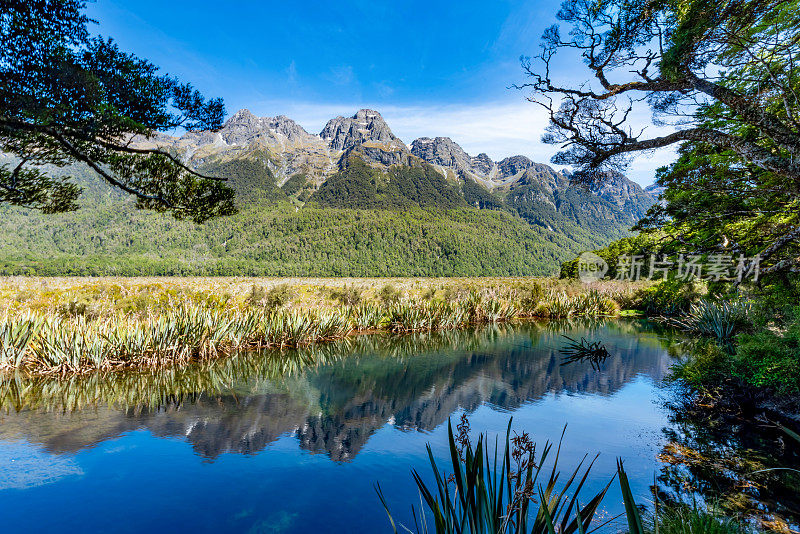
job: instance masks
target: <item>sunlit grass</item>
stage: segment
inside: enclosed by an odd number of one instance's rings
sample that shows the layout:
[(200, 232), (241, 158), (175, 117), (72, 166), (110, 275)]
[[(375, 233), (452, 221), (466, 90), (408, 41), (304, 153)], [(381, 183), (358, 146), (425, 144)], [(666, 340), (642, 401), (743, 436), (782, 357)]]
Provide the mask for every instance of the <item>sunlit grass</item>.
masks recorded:
[(634, 289), (628, 285), (611, 282), (591, 287), (552, 279), (504, 278), (420, 279), (235, 279), (198, 278), (190, 279), (70, 279), (7, 278), (0, 280), (0, 367), (35, 373), (71, 373), (143, 366), (164, 366), (214, 358), (244, 350), (268, 347), (295, 347), (341, 339), (355, 333), (375, 331), (406, 333), (455, 329), (474, 324), (499, 323), (525, 317), (563, 318), (615, 316)]

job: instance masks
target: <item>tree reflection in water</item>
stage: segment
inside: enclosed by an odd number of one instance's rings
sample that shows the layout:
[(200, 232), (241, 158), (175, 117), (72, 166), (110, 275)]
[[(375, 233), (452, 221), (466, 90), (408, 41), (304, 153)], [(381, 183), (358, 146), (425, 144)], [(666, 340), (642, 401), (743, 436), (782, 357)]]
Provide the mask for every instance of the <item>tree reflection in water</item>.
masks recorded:
[[(408, 430), (432, 430), (460, 408), (471, 411), (486, 402), (509, 411), (552, 392), (580, 392), (609, 395), (643, 372), (661, 380), (670, 364), (664, 352), (664, 337), (653, 331), (644, 331), (634, 322), (601, 321), (508, 324), (430, 334), (360, 336), (337, 343), (316, 345), (305, 349), (245, 354), (178, 369), (73, 376), (66, 379), (7, 377), (0, 383), (0, 406), (3, 410), (0, 438), (18, 434), (52, 452), (73, 452), (138, 428), (146, 428), (158, 436), (184, 436), (201, 456), (212, 459), (225, 452), (255, 453), (286, 433), (296, 435), (303, 449), (327, 454), (335, 461), (345, 461), (357, 454), (372, 434), (391, 419), (396, 427)], [(599, 333), (615, 347), (615, 355), (605, 363), (603, 372), (597, 372), (588, 364), (560, 366), (565, 331), (581, 336)]]
[[(373, 434), (391, 421), (394, 427), (408, 432), (433, 430), (458, 410), (473, 411), (485, 403), (507, 412), (551, 394), (578, 393), (609, 396), (643, 373), (660, 382), (682, 347), (670, 331), (634, 321), (560, 321), (497, 325), (465, 330), (400, 336), (370, 335), (301, 349), (244, 354), (182, 368), (120, 373), (98, 373), (66, 378), (7, 376), (0, 379), (0, 440), (21, 438), (53, 454), (72, 454), (136, 429), (146, 429), (155, 436), (184, 439), (198, 455), (211, 462), (224, 453), (258, 454), (282, 436), (293, 436), (302, 450), (324, 454), (338, 462), (348, 462), (360, 452)], [(664, 497), (680, 498), (692, 493), (709, 501), (717, 499), (732, 512), (756, 512), (775, 529), (798, 524), (798, 475), (785, 472), (765, 472), (752, 476), (745, 475), (762, 468), (798, 465), (798, 454), (773, 427), (713, 419), (676, 404), (671, 406), (671, 424), (663, 430), (667, 443), (660, 456), (659, 490)], [(589, 360), (563, 365), (564, 336), (601, 340), (610, 353), (595, 370)]]
[(735, 417), (728, 413), (720, 413), (698, 408), (680, 396), (670, 406), (670, 426), (663, 430), (667, 442), (659, 458), (663, 463), (658, 479), (662, 496), (673, 500), (690, 495), (700, 496), (706, 502), (716, 504), (731, 514), (756, 518), (764, 528), (781, 532), (797, 532), (800, 525), (800, 474), (784, 468), (800, 469), (800, 446), (786, 435), (778, 426), (754, 414), (741, 414)]

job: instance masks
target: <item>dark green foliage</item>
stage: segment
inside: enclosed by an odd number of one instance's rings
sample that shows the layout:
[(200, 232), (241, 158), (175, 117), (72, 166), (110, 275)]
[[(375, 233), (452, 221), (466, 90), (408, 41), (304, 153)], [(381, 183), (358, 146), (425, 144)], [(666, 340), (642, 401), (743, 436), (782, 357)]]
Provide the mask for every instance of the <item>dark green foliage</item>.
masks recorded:
[[(606, 278), (617, 278), (621, 256), (631, 257), (638, 256), (649, 259), (651, 254), (660, 255), (663, 250), (662, 245), (656, 234), (641, 234), (620, 239), (611, 243), (606, 247), (592, 252), (606, 261), (609, 267)], [(562, 264), (560, 274), (561, 278), (578, 278), (578, 257)], [(644, 265), (641, 274), (649, 277), (649, 265)], [(662, 277), (661, 272), (653, 272), (653, 279), (658, 279)]]
[(378, 198), (379, 183), (381, 177), (379, 171), (369, 166), (360, 159), (352, 156), (348, 161), (345, 168), (328, 178), (324, 184), (310, 197), (310, 201), (315, 203), (322, 207), (349, 208), (359, 208), (366, 209), (382, 207), (386, 205)]
[[(375, 170), (354, 157), (347, 168), (331, 177), (313, 196), (313, 201), (298, 210), (282, 189), (277, 187), (269, 167), (270, 153), (252, 151), (235, 159), (213, 159), (205, 163), (207, 170), (227, 175), (237, 192), (241, 212), (221, 222), (209, 221), (203, 228), (173, 221), (157, 214), (137, 213), (124, 203), (125, 196), (87, 176), (91, 172), (78, 166), (68, 169), (86, 191), (80, 202), (86, 209), (73, 213), (48, 216), (10, 207), (0, 209), (0, 272), (9, 274), (76, 275), (186, 275), (431, 276), (530, 275), (551, 274), (557, 264), (580, 251), (605, 244), (608, 233), (586, 231), (567, 221), (550, 229), (533, 226), (503, 210), (480, 210), (470, 207), (449, 208), (466, 204), (456, 186), (450, 184), (431, 167), (398, 167), (387, 173)], [(369, 192), (373, 183), (383, 191), (380, 195)], [(299, 201), (311, 190), (307, 187), (299, 193)], [(340, 204), (353, 207), (346, 209), (332, 207)]]
[(165, 152), (130, 148), (124, 141), (129, 135), (149, 136), (156, 132), (182, 127), (188, 130), (217, 129), (223, 124), (224, 108), (221, 100), (206, 101), (193, 87), (169, 76), (157, 74), (158, 68), (147, 61), (121, 51), (113, 40), (90, 36), (87, 27), (89, 20), (84, 13), (85, 2), (80, 0), (48, 0), (32, 2), (15, 0), (1, 4), (0, 17), (0, 150), (15, 156), (15, 162), (0, 165), (0, 202), (38, 209), (47, 214), (75, 210), (81, 190), (67, 175), (52, 173), (52, 166), (63, 167), (78, 162), (86, 164), (109, 184), (135, 198), (138, 207), (171, 213), (177, 218), (189, 218), (197, 222), (234, 212), (233, 191), (217, 178), (203, 176), (186, 167), (179, 159)]
[[(728, 253), (750, 257), (759, 256), (762, 274), (795, 273), (800, 262), (800, 158), (800, 70), (796, 61), (800, 50), (800, 6), (797, 0), (669, 0), (655, 3), (648, 0), (609, 0), (596, 5), (579, 0), (567, 0), (557, 16), (570, 27), (568, 38), (556, 25), (545, 32), (537, 66), (531, 59), (523, 61), (540, 104), (551, 105), (551, 125), (543, 140), (566, 147), (553, 161), (578, 167), (573, 177), (582, 184), (608, 180), (607, 168), (625, 167), (629, 153), (680, 143), (678, 160), (657, 172), (657, 183), (664, 188), (662, 203), (654, 206), (636, 228), (656, 233), (658, 247), (665, 253)], [(579, 49), (602, 90), (575, 90), (551, 83), (548, 66), (560, 50)], [(628, 112), (614, 99), (648, 100), (657, 116), (683, 121), (686, 126), (668, 135), (650, 138), (627, 128)]]
[(546, 194), (540, 184), (526, 184), (514, 188), (505, 198), (504, 203), (508, 210), (512, 210), (531, 224), (535, 224), (539, 226), (546, 227), (566, 221), (566, 219), (558, 214), (554, 205), (540, 200), (546, 198)]
[(6, 208), (0, 218), (0, 231), (4, 245), (0, 251), (0, 273), (52, 275), (144, 275), (401, 276), (457, 276), (542, 275), (551, 273), (553, 267), (585, 246), (570, 237), (534, 228), (504, 212), (463, 208), (452, 210), (359, 210), (303, 208), (297, 211), (286, 202), (266, 209), (254, 206), (226, 219), (199, 226), (172, 220), (161, 215), (135, 211), (123, 204), (113, 203), (71, 213), (47, 216), (19, 209)]
[[(401, 198), (420, 207), (430, 207), (451, 208), (460, 207), (466, 205), (457, 188), (447, 182), (443, 175), (430, 165), (423, 164), (419, 166), (397, 166), (390, 169), (389, 176), (389, 181), (386, 187), (387, 201), (392, 202), (391, 198)], [(398, 200), (397, 205), (402, 205), (406, 202)]]
[(454, 208), (466, 205), (457, 188), (449, 184), (442, 175), (431, 166), (426, 164), (419, 166), (395, 166), (386, 173), (371, 167), (358, 157), (351, 156), (348, 160), (345, 168), (332, 176), (311, 196), (310, 201), (324, 207), (361, 209), (423, 207)]
[(554, 191), (555, 203), (559, 213), (581, 227), (587, 229), (600, 230), (612, 228), (619, 228), (618, 235), (629, 235), (628, 228), (637, 220), (614, 206), (608, 201), (590, 192), (583, 190), (579, 187), (570, 187), (564, 190)]
[(732, 393), (725, 393), (730, 397), (755, 399), (758, 395), (752, 391), (766, 392), (770, 396), (796, 398), (800, 393), (800, 308), (797, 308), (794, 316), (781, 331), (764, 329), (751, 333), (740, 334), (735, 345), (720, 346), (710, 342), (699, 343), (690, 350), (686, 360), (673, 367), (672, 379), (679, 380), (696, 390), (706, 392), (724, 391), (733, 386)]
[(690, 306), (700, 297), (699, 289), (694, 282), (669, 278), (637, 292), (634, 298), (635, 307), (649, 316), (674, 316), (684, 314), (689, 311)]
[(470, 178), (465, 176), (461, 188), (464, 199), (467, 204), (482, 209), (503, 209), (503, 202), (491, 193), (483, 186)]
[(301, 191), (308, 183), (308, 179), (306, 175), (302, 173), (298, 173), (291, 176), (281, 187), (281, 188), (287, 196), (291, 196)]
[(505, 207), (530, 223), (547, 228), (570, 227), (579, 232), (600, 232), (612, 238), (618, 238), (629, 235), (628, 228), (635, 222), (607, 201), (591, 193), (581, 191), (575, 187), (561, 191), (557, 190), (552, 193), (553, 202), (549, 201), (550, 196), (539, 183), (531, 183), (515, 187), (509, 192), (504, 201)]
[(703, 391), (708, 392), (716, 390), (731, 379), (733, 369), (730, 355), (712, 341), (702, 340), (689, 348), (688, 355), (684, 360), (673, 365), (669, 376), (670, 380), (677, 381), (696, 391)]
[(236, 193), (236, 199), (239, 206), (256, 203), (261, 204), (287, 199), (287, 193), (277, 186), (275, 178), (272, 172), (261, 157), (256, 154), (251, 154), (247, 157), (242, 157), (234, 159), (211, 162), (203, 166), (202, 171), (206, 173), (228, 179), (228, 185), (233, 188)]
[(658, 169), (657, 182), (666, 188), (662, 196), (666, 204), (654, 206), (637, 227), (645, 231), (665, 233), (670, 238), (665, 244), (670, 250), (683, 250), (691, 246), (696, 251), (718, 251), (721, 242), (747, 256), (761, 254), (763, 271), (781, 271), (793, 264), (800, 248), (797, 236), (800, 226), (800, 198), (790, 181), (747, 164), (730, 151), (700, 143), (687, 143), (681, 148), (679, 159), (669, 167)]
[(782, 395), (800, 395), (800, 306), (795, 311), (795, 316), (784, 332), (779, 333), (769, 330), (764, 330), (751, 335), (745, 334), (740, 336), (733, 363), (735, 376), (754, 386), (770, 388)]

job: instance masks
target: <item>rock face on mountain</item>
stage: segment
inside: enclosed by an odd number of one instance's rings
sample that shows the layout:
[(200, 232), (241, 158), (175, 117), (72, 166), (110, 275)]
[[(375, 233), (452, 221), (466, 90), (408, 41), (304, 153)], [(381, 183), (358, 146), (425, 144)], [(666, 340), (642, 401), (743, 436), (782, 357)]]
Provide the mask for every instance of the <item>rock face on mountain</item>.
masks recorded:
[(320, 134), (320, 138), (327, 143), (331, 149), (337, 151), (346, 150), (357, 145), (369, 143), (379, 144), (390, 150), (407, 150), (406, 145), (394, 135), (388, 125), (377, 111), (366, 109), (362, 109), (353, 116), (348, 118), (340, 116), (329, 121)]
[(459, 172), (471, 171), (471, 158), (460, 146), (447, 137), (437, 137), (434, 139), (423, 137), (413, 141), (411, 150), (412, 154), (429, 163), (436, 165), (453, 169)]
[(518, 155), (506, 158), (498, 162), (498, 170), (501, 177), (505, 178), (525, 171), (535, 164), (527, 157)]
[[(330, 120), (318, 135), (311, 134), (287, 116), (259, 117), (245, 109), (236, 112), (218, 132), (189, 132), (179, 138), (161, 135), (149, 139), (135, 138), (134, 143), (143, 147), (166, 147), (178, 153), (188, 162), (200, 168), (219, 161), (245, 158), (258, 159), (270, 169), (278, 185), (282, 185), (295, 176), (301, 175), (306, 188), (318, 189), (333, 174), (345, 168), (350, 158), (357, 157), (372, 166), (385, 170), (393, 166), (429, 164), (449, 180), (464, 184), (467, 204), (487, 206), (501, 201), (489, 201), (487, 195), (502, 198), (513, 193), (516, 199), (525, 199), (527, 207), (532, 202), (542, 202), (558, 211), (562, 211), (557, 195), (571, 189), (568, 172), (556, 170), (547, 165), (533, 162), (525, 156), (517, 155), (495, 162), (485, 152), (473, 157), (449, 137), (420, 138), (413, 141), (410, 148), (394, 134), (379, 112), (365, 108), (349, 117), (340, 116)], [(643, 189), (620, 174), (614, 174), (604, 183), (589, 192), (625, 214), (624, 220), (638, 219), (656, 200), (657, 195)], [(571, 206), (580, 212), (581, 193), (570, 194)]]
[(228, 145), (245, 145), (255, 142), (262, 141), (268, 145), (291, 143), (314, 143), (317, 139), (292, 120), (283, 115), (272, 118), (268, 117), (261, 118), (257, 117), (248, 110), (240, 110), (227, 121), (219, 133)]

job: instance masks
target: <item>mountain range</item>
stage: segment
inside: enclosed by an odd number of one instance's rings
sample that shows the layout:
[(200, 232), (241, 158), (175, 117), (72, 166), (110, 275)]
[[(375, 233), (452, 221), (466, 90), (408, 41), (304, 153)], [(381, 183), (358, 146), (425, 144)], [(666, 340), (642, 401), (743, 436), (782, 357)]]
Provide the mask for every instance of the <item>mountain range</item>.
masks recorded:
[(259, 117), (247, 110), (236, 111), (218, 131), (188, 132), (179, 137), (162, 134), (129, 139), (133, 147), (166, 149), (201, 172), (227, 178), (237, 194), (238, 215), (197, 226), (156, 213), (134, 210), (130, 199), (109, 187), (86, 169), (75, 167), (66, 170), (84, 190), (81, 211), (47, 217), (21, 208), (0, 207), (0, 239), (5, 244), (0, 255), (0, 274), (54, 274), (133, 275), (156, 274), (358, 276), (513, 275), (549, 274), (556, 271), (560, 262), (629, 234), (629, 229), (657, 200), (657, 191), (645, 190), (621, 174), (609, 174), (602, 185), (588, 190), (570, 185), (570, 174), (520, 155), (494, 161), (484, 152), (473, 157), (449, 137), (419, 138), (408, 145), (396, 136), (378, 111), (363, 109), (351, 116), (331, 118), (319, 134), (311, 134), (287, 116)]
[(318, 189), (334, 174), (344, 169), (351, 157), (356, 157), (373, 167), (383, 170), (396, 166), (430, 165), (450, 183), (464, 189), (464, 183), (471, 182), (500, 199), (511, 197), (511, 204), (517, 205), (527, 196), (529, 200), (550, 205), (557, 211), (568, 212), (561, 206), (565, 192), (574, 190), (580, 201), (596, 204), (584, 210), (597, 216), (598, 206), (594, 197), (605, 201), (599, 214), (618, 221), (636, 222), (658, 197), (620, 174), (614, 174), (602, 185), (585, 192), (570, 187), (570, 174), (566, 171), (559, 171), (520, 155), (494, 161), (484, 152), (472, 157), (449, 137), (419, 138), (407, 145), (394, 134), (379, 112), (363, 108), (351, 117), (339, 116), (330, 120), (318, 135), (312, 134), (287, 116), (258, 117), (245, 108), (232, 115), (219, 131), (189, 132), (179, 138), (162, 134), (150, 139), (135, 139), (134, 144), (140, 147), (167, 148), (198, 168), (221, 159), (262, 158), (281, 187), (290, 182), (295, 191), (301, 176), (300, 189), (312, 192)]

